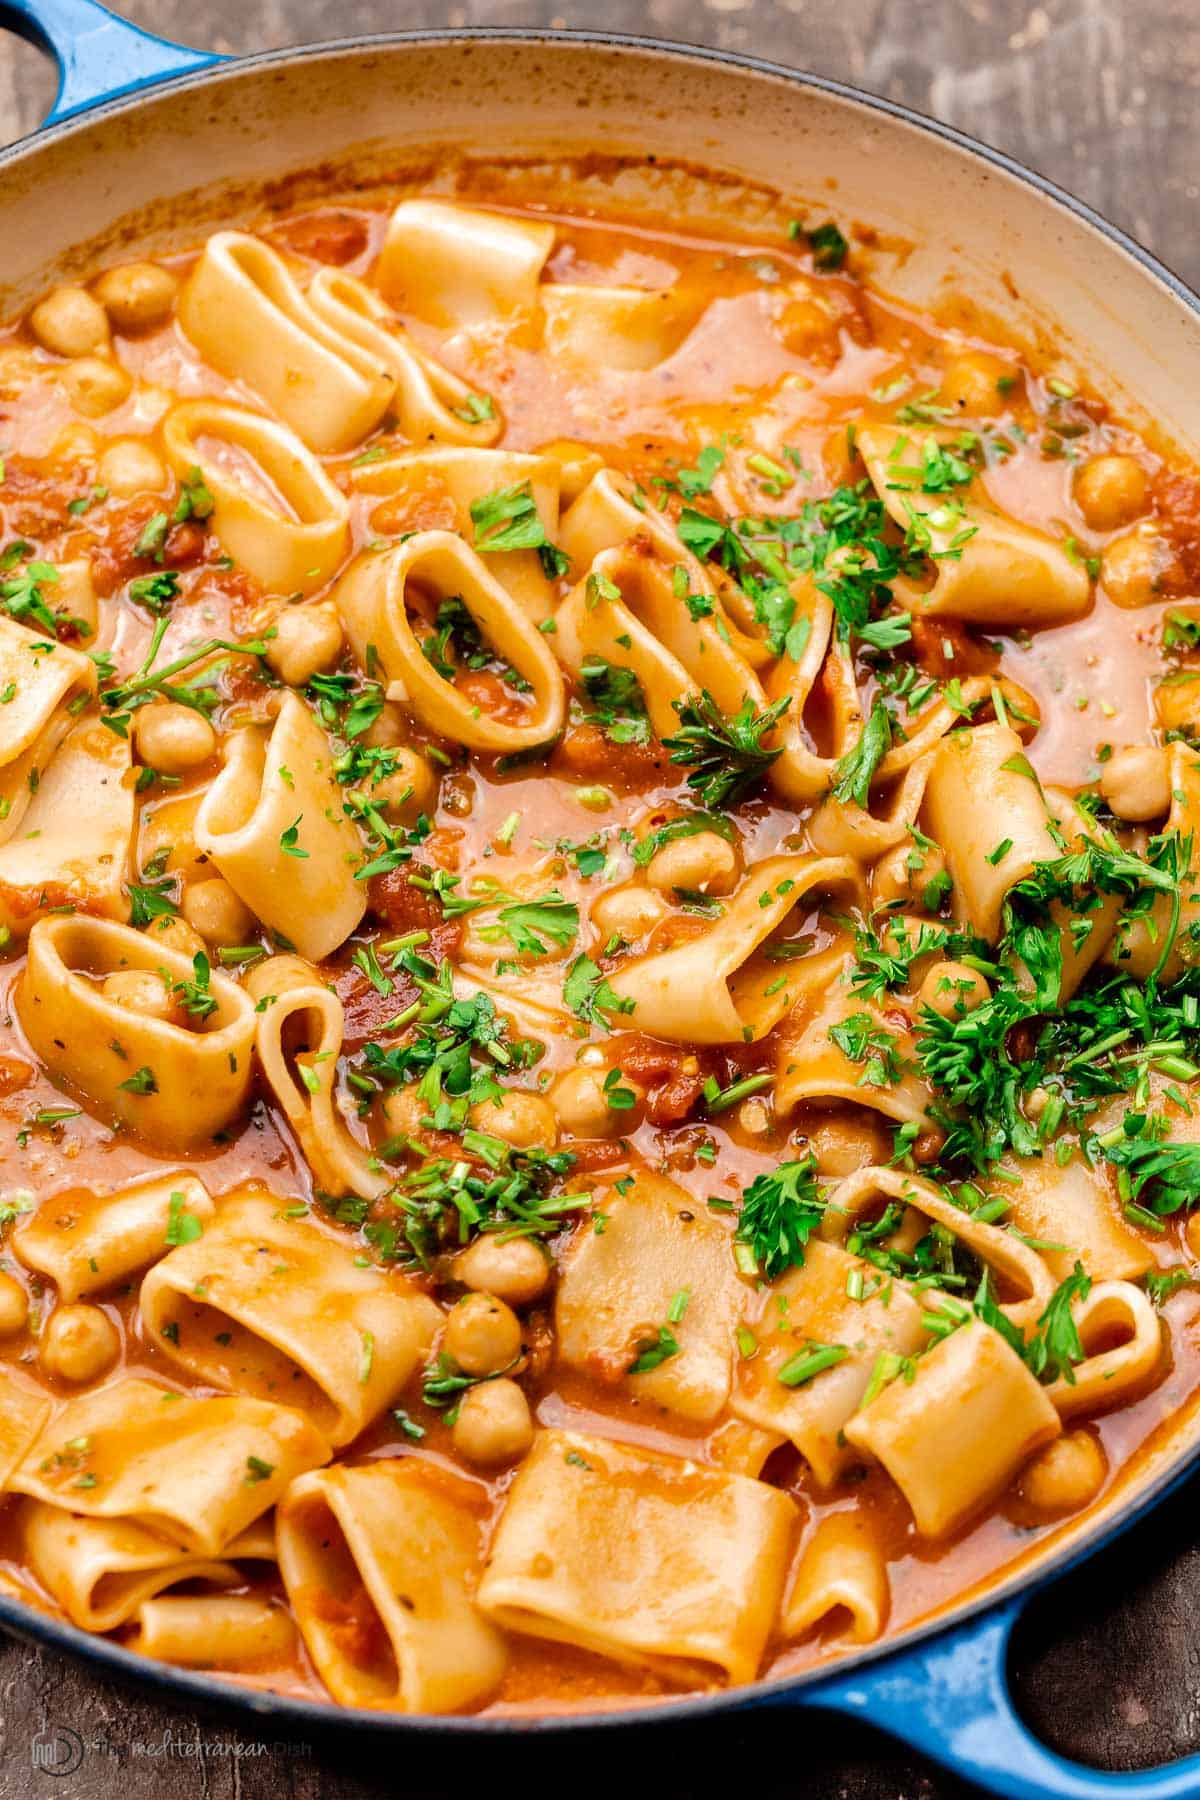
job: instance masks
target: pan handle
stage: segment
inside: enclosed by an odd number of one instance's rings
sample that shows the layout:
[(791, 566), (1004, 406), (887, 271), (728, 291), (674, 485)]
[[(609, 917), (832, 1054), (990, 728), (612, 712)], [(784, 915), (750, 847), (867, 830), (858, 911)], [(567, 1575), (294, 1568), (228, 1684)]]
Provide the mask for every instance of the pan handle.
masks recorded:
[(214, 53), (196, 50), (164, 40), (115, 15), (97, 0), (0, 0), (0, 21), (54, 56), (59, 72), (59, 90), (43, 124), (55, 124), (76, 115), (105, 100), (140, 90), (182, 74), (210, 67), (229, 59)]
[(1007, 1679), (1010, 1635), (1029, 1597), (1022, 1595), (979, 1617), (840, 1677), (836, 1675), (780, 1700), (810, 1704), (880, 1728), (993, 1795), (1012, 1800), (1193, 1800), (1200, 1791), (1200, 1754), (1137, 1772), (1112, 1774), (1064, 1758), (1040, 1743), (1017, 1713)]

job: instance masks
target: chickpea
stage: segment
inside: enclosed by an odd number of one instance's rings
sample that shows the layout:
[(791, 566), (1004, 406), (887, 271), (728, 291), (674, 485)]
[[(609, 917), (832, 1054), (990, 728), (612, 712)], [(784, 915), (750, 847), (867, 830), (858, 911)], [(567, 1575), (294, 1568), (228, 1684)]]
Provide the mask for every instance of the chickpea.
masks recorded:
[(375, 782), (368, 778), (367, 790), (372, 800), (388, 814), (401, 822), (413, 824), (421, 813), (431, 814), (436, 804), (438, 789), (438, 778), (429, 760), (419, 752), (407, 746), (396, 746), (391, 748), (391, 759), (394, 765), (393, 773)]
[(155, 702), (136, 711), (134, 722), (134, 738), (137, 754), (143, 763), (164, 774), (184, 774), (208, 761), (216, 749), (216, 735), (210, 722), (193, 708), (172, 702)]
[(1133, 609), (1146, 605), (1157, 597), (1162, 572), (1169, 555), (1159, 537), (1152, 531), (1136, 529), (1107, 544), (1101, 556), (1101, 583), (1108, 598), (1122, 609)]
[(394, 1089), (383, 1098), (381, 1109), (384, 1121), (389, 1136), (410, 1138), (420, 1134), (421, 1120), (429, 1115), (429, 1108), (418, 1096), (416, 1084)]
[(51, 451), (53, 459), (60, 462), (75, 465), (92, 463), (99, 456), (99, 439), (94, 429), (78, 420), (72, 420), (55, 438)]
[[(917, 906), (936, 911), (936, 907), (929, 907), (927, 897), (931, 883), (939, 884), (946, 871), (945, 857), (939, 846), (902, 842), (884, 854), (874, 865), (871, 876), (871, 896), (873, 909)], [(933, 892), (936, 899), (938, 889), (936, 885)]]
[(109, 338), (109, 322), (103, 307), (82, 287), (66, 285), (54, 288), (32, 311), (29, 322), (34, 336), (44, 349), (64, 357), (84, 357), (107, 343)]
[(715, 832), (704, 831), (690, 837), (674, 839), (658, 850), (645, 868), (645, 879), (650, 886), (665, 894), (680, 889), (718, 895), (728, 895), (738, 883), (739, 859), (736, 847)]
[(160, 491), (165, 486), (166, 472), (161, 460), (151, 445), (143, 439), (126, 438), (113, 441), (101, 454), (97, 469), (98, 481), (117, 497), (126, 498), (140, 493)]
[(1090, 529), (1102, 532), (1113, 531), (1129, 524), (1144, 511), (1148, 484), (1145, 471), (1133, 456), (1121, 454), (1104, 454), (1092, 458), (1079, 469), (1074, 478), (1074, 497)]
[(1128, 745), (1116, 751), (1102, 769), (1099, 784), (1100, 790), (1116, 817), (1129, 822), (1142, 822), (1160, 818), (1168, 812), (1171, 801), (1168, 752), (1159, 746)]
[(978, 351), (965, 351), (946, 365), (939, 391), (939, 402), (975, 417), (989, 417), (1004, 411), (1008, 402), (1007, 396), (1016, 373), (1012, 365), (989, 353)]
[(521, 1324), (515, 1313), (505, 1302), (488, 1293), (473, 1292), (456, 1303), (447, 1317), (442, 1349), (466, 1374), (477, 1376), (490, 1375), (508, 1367), (517, 1359), (521, 1349)]
[(117, 1327), (101, 1308), (87, 1304), (60, 1306), (51, 1316), (41, 1340), (38, 1353), (43, 1370), (52, 1377), (74, 1383), (91, 1382), (107, 1371), (116, 1360), (121, 1345)]
[(62, 370), (59, 377), (73, 408), (91, 418), (99, 418), (111, 412), (128, 398), (132, 388), (131, 376), (118, 364), (98, 356), (88, 356), (71, 361)]
[(6, 1272), (0, 1272), (0, 1337), (11, 1337), (23, 1329), (27, 1323), (29, 1307), (26, 1290), (14, 1276)]
[(515, 1308), (530, 1304), (544, 1292), (550, 1277), (550, 1265), (544, 1252), (529, 1238), (519, 1237), (503, 1240), (496, 1235), (486, 1234), (478, 1237), (455, 1259), (456, 1278), (472, 1290), (487, 1293)]
[(515, 1461), (527, 1452), (533, 1440), (533, 1423), (524, 1393), (513, 1380), (502, 1378), (481, 1383), (467, 1390), (461, 1402), (452, 1433), (455, 1448), (466, 1459), (479, 1465), (496, 1465)]
[(508, 1090), (501, 1098), (479, 1102), (470, 1111), (471, 1124), (478, 1130), (501, 1139), (519, 1149), (539, 1148), (553, 1150), (558, 1138), (558, 1120), (553, 1106), (541, 1095), (519, 1090)]
[(248, 973), (243, 984), (246, 991), (256, 1002), (268, 996), (278, 997), (302, 988), (320, 985), (320, 978), (314, 965), (294, 953), (281, 953), (254, 964)]
[(1106, 1474), (1106, 1463), (1103, 1450), (1095, 1438), (1085, 1430), (1074, 1430), (1060, 1436), (1038, 1453), (1026, 1467), (1020, 1479), (1020, 1489), (1025, 1499), (1038, 1510), (1050, 1513), (1069, 1512), (1086, 1505), (1100, 1490)]
[(178, 286), (177, 278), (167, 270), (153, 263), (135, 262), (106, 271), (94, 284), (93, 291), (116, 330), (127, 333), (146, 330), (163, 323), (172, 310)]
[[(604, 1138), (619, 1136), (636, 1122), (636, 1109), (612, 1109), (604, 1091), (605, 1069), (580, 1066), (561, 1075), (551, 1088), (548, 1096), (558, 1116), (560, 1127), (569, 1137)], [(643, 1097), (635, 1082), (622, 1076), (621, 1085), (632, 1089), (640, 1102)]]
[(773, 1116), (769, 1103), (761, 1096), (756, 1095), (745, 1100), (737, 1107), (737, 1121), (741, 1130), (750, 1136), (764, 1136), (771, 1131), (773, 1124)]
[(934, 963), (925, 975), (918, 993), (919, 1003), (947, 1019), (959, 1017), (983, 1004), (990, 996), (991, 991), (988, 982), (979, 972), (962, 963), (944, 960)]
[(274, 619), (275, 637), (270, 641), (265, 660), (274, 673), (289, 686), (302, 687), (318, 672), (329, 667), (340, 655), (345, 639), (336, 606), (330, 601), (321, 601), (284, 610)]
[(403, 743), (406, 733), (404, 714), (394, 702), (385, 702), (380, 712), (362, 735), (361, 742), (368, 747), (391, 747)]
[(146, 928), (146, 935), (155, 941), (192, 959), (205, 950), (204, 939), (182, 918), (175, 915), (167, 915), (152, 920)]
[(244, 943), (254, 928), (254, 916), (227, 882), (221, 876), (194, 882), (184, 892), (181, 908), (184, 918), (211, 947), (230, 947)]
[(155, 971), (146, 969), (117, 970), (106, 976), (100, 988), (105, 999), (142, 1016), (176, 1024), (183, 1023), (183, 1012), (166, 979)]
[(879, 1117), (856, 1109), (853, 1114), (832, 1113), (807, 1130), (807, 1144), (817, 1162), (822, 1176), (837, 1179), (872, 1164), (886, 1162), (891, 1154), (891, 1137)]
[(667, 915), (669, 908), (658, 893), (637, 883), (628, 883), (599, 896), (590, 909), (590, 921), (603, 933), (620, 937), (627, 944), (636, 943), (650, 932)]

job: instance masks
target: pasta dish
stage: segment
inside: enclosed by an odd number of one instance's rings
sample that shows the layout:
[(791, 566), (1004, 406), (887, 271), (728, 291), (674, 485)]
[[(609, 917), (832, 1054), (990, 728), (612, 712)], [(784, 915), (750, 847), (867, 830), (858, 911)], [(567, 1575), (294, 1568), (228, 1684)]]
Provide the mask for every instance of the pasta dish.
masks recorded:
[(865, 229), (815, 216), (737, 239), (592, 212), (442, 193), (277, 213), (159, 261), (127, 262), (49, 291), (0, 340), (0, 1585), (26, 1603), (161, 1660), (348, 1706), (423, 1714), (614, 1705), (800, 1670), (935, 1615), (1099, 1503), (1198, 1389), (1200, 1112), (1200, 478), (1071, 368), (970, 314), (920, 315), (871, 287)]

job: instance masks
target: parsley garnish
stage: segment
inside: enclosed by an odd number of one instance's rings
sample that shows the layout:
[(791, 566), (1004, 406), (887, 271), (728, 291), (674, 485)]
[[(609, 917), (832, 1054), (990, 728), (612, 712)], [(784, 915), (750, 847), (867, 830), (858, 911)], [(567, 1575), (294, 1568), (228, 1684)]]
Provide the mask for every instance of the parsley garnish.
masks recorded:
[(596, 963), (584, 954), (575, 958), (568, 968), (563, 989), (564, 1002), (573, 1013), (592, 1024), (607, 1028), (609, 1022), (600, 1015), (605, 1012), (628, 1013), (634, 1009), (634, 999), (618, 997)]
[(883, 701), (876, 701), (856, 745), (836, 763), (831, 792), (834, 798), (843, 803), (852, 802), (862, 809), (868, 805), (871, 784), (880, 764), (892, 746), (892, 717)]
[(757, 714), (749, 698), (732, 718), (724, 717), (707, 689), (699, 695), (674, 702), (681, 724), (675, 735), (663, 741), (672, 763), (690, 768), (686, 784), (697, 792), (706, 809), (731, 807), (754, 788), (781, 753), (781, 749), (767, 747), (763, 740), (772, 732), (792, 702), (787, 695)]
[(806, 1244), (824, 1217), (824, 1202), (818, 1191), (816, 1159), (812, 1155), (782, 1164), (772, 1173), (758, 1175), (743, 1194), (735, 1241), (749, 1249), (749, 1256), (738, 1261), (753, 1262), (753, 1269), (746, 1270), (772, 1280), (789, 1267), (803, 1265)]
[(484, 553), (530, 549), (537, 550), (547, 579), (554, 580), (568, 572), (570, 559), (548, 539), (528, 481), (490, 492), (471, 502), (469, 511), (474, 528), (474, 547)]

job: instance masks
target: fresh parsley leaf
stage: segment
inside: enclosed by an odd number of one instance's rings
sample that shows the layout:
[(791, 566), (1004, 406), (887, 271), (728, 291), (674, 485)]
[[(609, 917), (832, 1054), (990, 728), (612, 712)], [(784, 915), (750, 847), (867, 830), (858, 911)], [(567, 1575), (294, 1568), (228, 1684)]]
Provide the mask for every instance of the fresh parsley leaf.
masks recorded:
[(836, 763), (831, 791), (834, 798), (843, 803), (852, 802), (862, 809), (869, 804), (870, 787), (877, 770), (892, 745), (892, 717), (883, 701), (876, 701), (856, 745)]
[(618, 996), (596, 963), (585, 955), (579, 955), (568, 967), (563, 989), (564, 1002), (575, 1015), (591, 1023), (607, 1028), (608, 1021), (600, 1015), (606, 1013), (626, 1014), (633, 1010), (635, 1003), (632, 999)]
[(806, 1245), (823, 1220), (825, 1204), (819, 1193), (816, 1158), (810, 1154), (799, 1160), (783, 1163), (772, 1173), (758, 1175), (744, 1192), (736, 1232), (736, 1242), (748, 1247), (754, 1270), (770, 1281), (790, 1267), (803, 1265)]
[(567, 573), (571, 560), (549, 540), (537, 509), (530, 483), (526, 481), (482, 495), (470, 504), (470, 515), (474, 528), (474, 547), (484, 553), (530, 549), (537, 550), (547, 578), (552, 580)]
[(585, 722), (597, 724), (614, 743), (645, 745), (651, 739), (651, 728), (644, 695), (639, 681), (634, 671), (590, 656), (584, 661), (580, 673), (581, 685), (594, 710), (585, 716)]
[(681, 723), (678, 731), (663, 744), (671, 753), (671, 763), (691, 768), (686, 783), (697, 792), (705, 809), (729, 808), (755, 788), (781, 753), (781, 748), (770, 748), (764, 743), (792, 702), (786, 695), (758, 714), (749, 698), (732, 718), (722, 714), (711, 694), (706, 689), (699, 695), (674, 702)]

